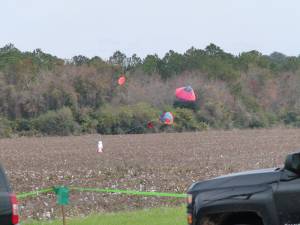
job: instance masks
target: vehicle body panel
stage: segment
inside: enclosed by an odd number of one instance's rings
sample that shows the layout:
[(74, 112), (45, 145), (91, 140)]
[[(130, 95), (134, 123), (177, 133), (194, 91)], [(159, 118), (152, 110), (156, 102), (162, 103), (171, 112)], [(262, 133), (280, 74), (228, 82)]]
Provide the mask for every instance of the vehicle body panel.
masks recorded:
[(0, 164), (0, 224), (3, 225), (12, 225), (12, 210), (11, 197), (12, 191), (7, 178), (4, 170), (2, 166)]
[(277, 212), (277, 207), (274, 196), (277, 190), (284, 187), (279, 187), (281, 183), (281, 178), (285, 177), (285, 170), (272, 168), (268, 169), (249, 171), (223, 176), (208, 180), (195, 183), (189, 188), (188, 193), (193, 195), (193, 204), (188, 207), (188, 212), (193, 214), (193, 218), (194, 224), (198, 224), (206, 216), (212, 214), (242, 212), (254, 212), (262, 218), (265, 225), (280, 225), (280, 218)]

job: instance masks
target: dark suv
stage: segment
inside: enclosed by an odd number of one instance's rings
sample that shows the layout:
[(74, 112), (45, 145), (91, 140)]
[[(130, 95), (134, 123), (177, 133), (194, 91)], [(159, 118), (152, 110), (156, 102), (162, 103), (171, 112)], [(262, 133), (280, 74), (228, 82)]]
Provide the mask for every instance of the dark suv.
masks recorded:
[(219, 177), (209, 180), (195, 183), (188, 189), (188, 204), (187, 209), (189, 225), (300, 225), (300, 152), (287, 155), (284, 168), (265, 169), (238, 173)]
[(0, 225), (15, 225), (19, 224), (18, 204), (17, 203), (16, 195), (12, 193), (12, 191), (7, 178), (4, 170), (2, 166), (0, 164)]

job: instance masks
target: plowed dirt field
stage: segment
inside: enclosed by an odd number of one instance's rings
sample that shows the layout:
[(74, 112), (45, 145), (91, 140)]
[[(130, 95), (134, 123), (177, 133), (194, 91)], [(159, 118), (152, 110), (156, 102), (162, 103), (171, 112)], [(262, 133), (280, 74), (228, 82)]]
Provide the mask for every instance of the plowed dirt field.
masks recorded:
[[(300, 149), (300, 129), (263, 129), (256, 130), (210, 131), (194, 133), (171, 133), (136, 135), (101, 136), (104, 146), (104, 153), (97, 153), (97, 143), (100, 139), (100, 135), (92, 135), (65, 137), (41, 137), (6, 139), (0, 139), (0, 160), (6, 169), (15, 192), (19, 193), (56, 185), (63, 185), (81, 187), (114, 188), (147, 191), (174, 192), (183, 193), (192, 182), (228, 173), (252, 169), (281, 166), (287, 153)], [(68, 215), (84, 215), (94, 212), (125, 210), (138, 208), (171, 205), (184, 203), (183, 199), (178, 200), (167, 198), (129, 196), (116, 194), (86, 193), (72, 192), (70, 198), (71, 204), (67, 208)], [(23, 218), (54, 218), (60, 213), (53, 194), (48, 194), (21, 200), (21, 212)]]

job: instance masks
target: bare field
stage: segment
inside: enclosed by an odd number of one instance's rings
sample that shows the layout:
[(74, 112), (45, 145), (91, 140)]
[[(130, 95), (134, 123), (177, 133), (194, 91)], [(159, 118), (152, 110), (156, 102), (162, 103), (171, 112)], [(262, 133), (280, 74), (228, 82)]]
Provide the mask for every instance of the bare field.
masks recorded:
[[(56, 185), (63, 185), (81, 187), (115, 188), (148, 191), (173, 192), (184, 193), (191, 182), (228, 173), (251, 169), (281, 166), (287, 153), (300, 149), (300, 129), (277, 129), (218, 131), (212, 131), (193, 133), (171, 133), (136, 135), (101, 136), (104, 146), (104, 153), (95, 152), (100, 135), (92, 135), (65, 137), (42, 137), (7, 139), (0, 139), (0, 159), (7, 171), (15, 192), (19, 193)], [(185, 200), (175, 200), (168, 198), (140, 197), (111, 194), (81, 193), (75, 192), (70, 197), (71, 203), (67, 210), (69, 215), (84, 215), (95, 211), (99, 212), (179, 204)], [(59, 214), (59, 209), (55, 204), (55, 198), (53, 194), (49, 194), (21, 201), (21, 213), (24, 218), (51, 218)]]

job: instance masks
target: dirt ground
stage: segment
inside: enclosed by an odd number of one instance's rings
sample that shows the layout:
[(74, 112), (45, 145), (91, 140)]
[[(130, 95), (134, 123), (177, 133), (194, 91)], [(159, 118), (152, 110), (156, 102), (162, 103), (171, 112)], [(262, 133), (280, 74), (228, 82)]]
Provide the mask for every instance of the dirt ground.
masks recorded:
[[(228, 173), (252, 169), (281, 166), (287, 153), (300, 149), (300, 129), (278, 129), (218, 131), (211, 131), (192, 133), (171, 133), (136, 135), (101, 136), (104, 146), (104, 153), (97, 153), (97, 143), (100, 139), (100, 135), (92, 135), (65, 137), (28, 137), (0, 140), (0, 160), (6, 169), (13, 188), (16, 193), (24, 192), (56, 185), (63, 185), (79, 187), (115, 188), (124, 189), (131, 189), (145, 191), (176, 192), (184, 193), (192, 182)], [(116, 194), (86, 193), (72, 192), (70, 198), (71, 204), (67, 208), (68, 216), (78, 216), (96, 212), (127, 210), (138, 208), (182, 204), (184, 200), (175, 200), (170, 198), (144, 197), (128, 196)], [(55, 202), (55, 197), (52, 193), (20, 201), (22, 218), (49, 219), (58, 216), (60, 212)]]

